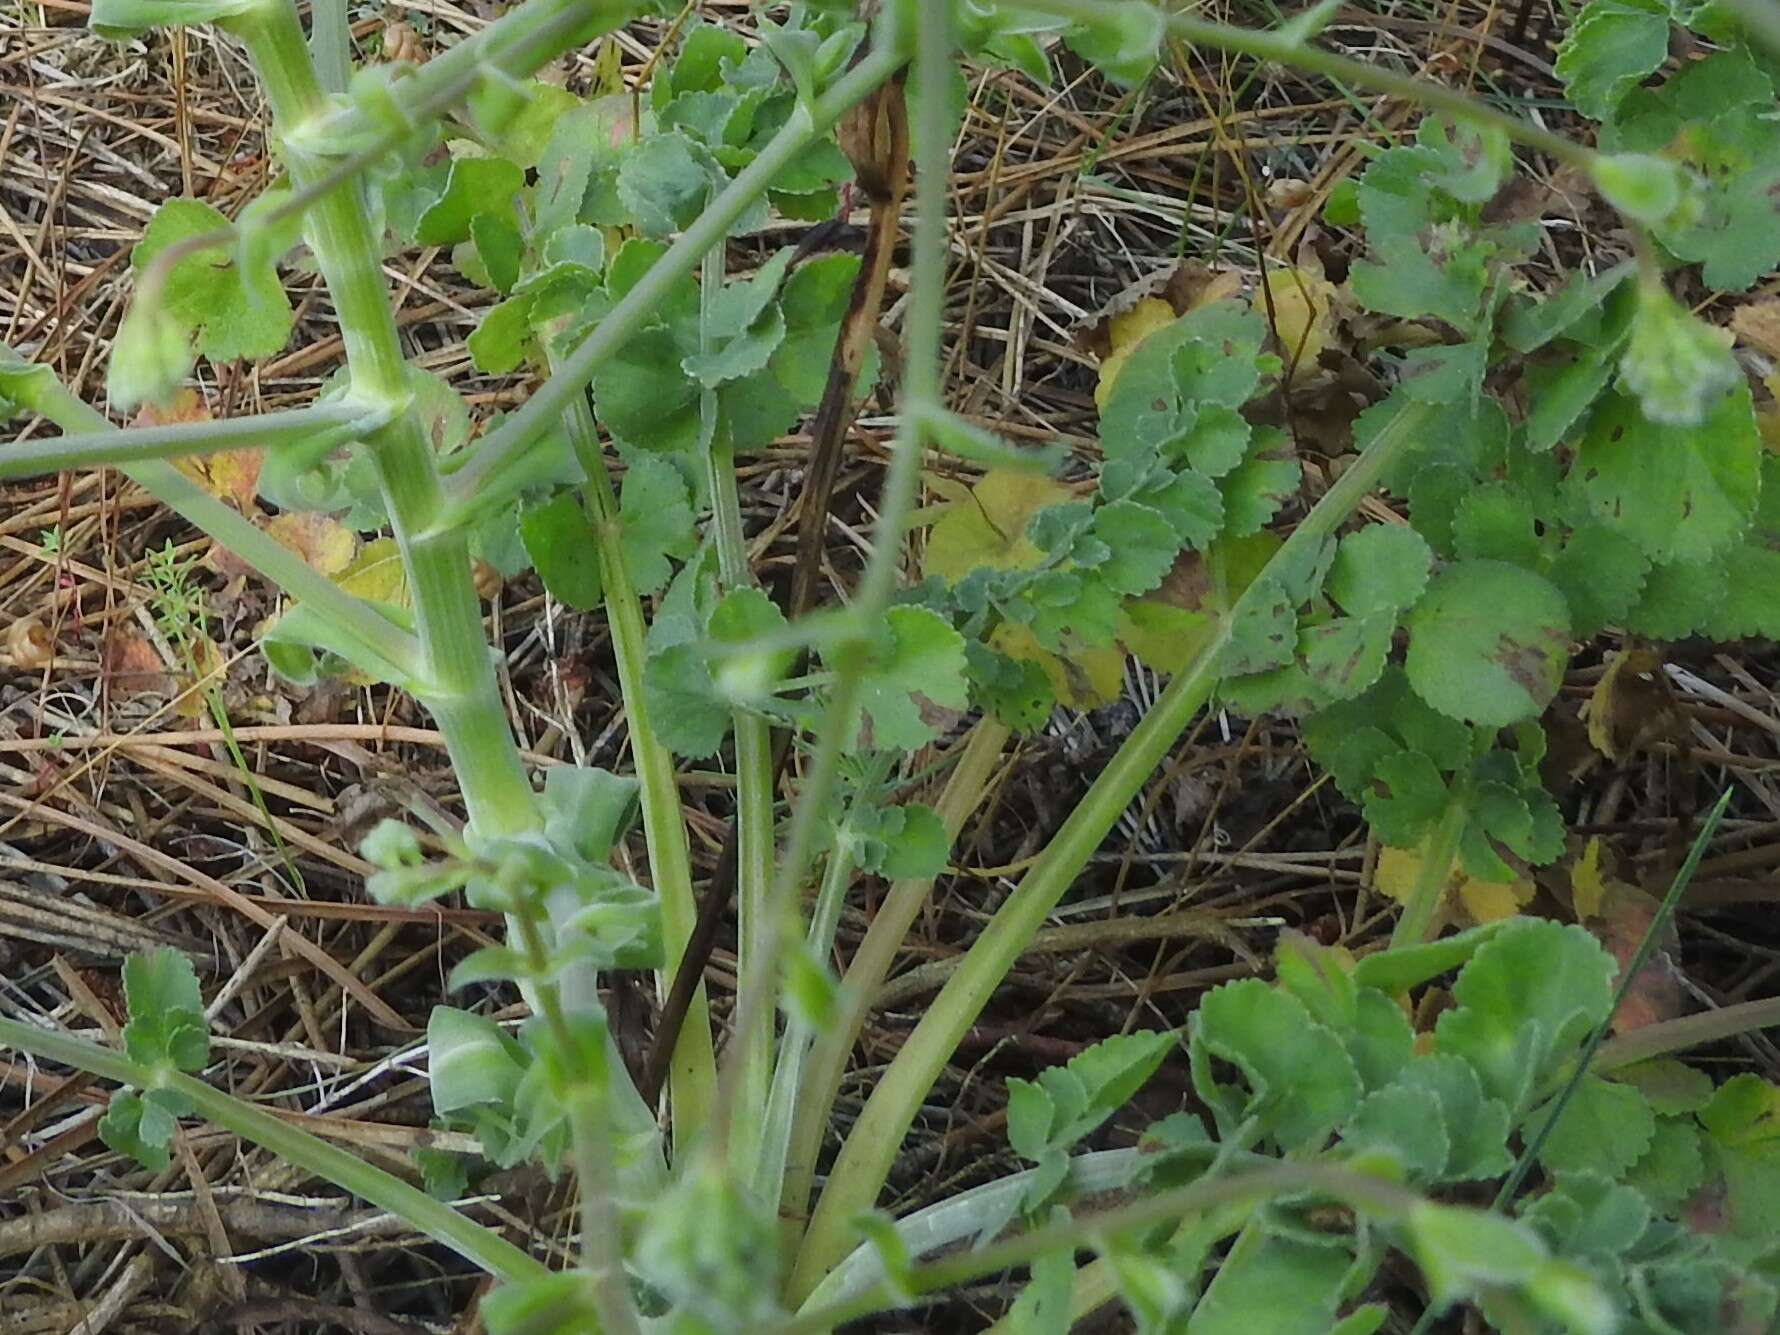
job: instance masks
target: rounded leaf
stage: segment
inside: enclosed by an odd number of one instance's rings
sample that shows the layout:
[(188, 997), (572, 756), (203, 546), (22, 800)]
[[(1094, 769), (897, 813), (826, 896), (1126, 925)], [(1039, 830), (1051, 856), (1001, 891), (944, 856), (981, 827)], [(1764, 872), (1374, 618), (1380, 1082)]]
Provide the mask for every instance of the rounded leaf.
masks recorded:
[(1569, 612), (1561, 593), (1540, 575), (1507, 563), (1480, 560), (1457, 564), (1438, 575), (1408, 618), (1410, 641), (1405, 667), (1416, 694), (1441, 712), (1466, 722), (1498, 727), (1537, 717), (1558, 690), (1570, 643)]

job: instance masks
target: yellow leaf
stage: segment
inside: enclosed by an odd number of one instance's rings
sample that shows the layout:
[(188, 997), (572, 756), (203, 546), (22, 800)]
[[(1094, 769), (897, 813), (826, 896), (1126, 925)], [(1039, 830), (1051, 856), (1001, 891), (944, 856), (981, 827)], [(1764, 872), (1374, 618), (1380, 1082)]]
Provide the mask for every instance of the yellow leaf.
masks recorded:
[[(225, 501), (244, 513), (251, 511), (262, 460), (262, 451), (250, 448), (225, 450), (201, 456), (186, 456), (173, 460), (176, 467), (214, 497)], [(197, 391), (186, 387), (176, 393), (170, 403), (163, 407), (144, 406), (135, 419), (138, 426), (168, 425), (209, 421), (213, 415)]]
[(267, 521), (264, 527), (269, 536), (299, 556), (319, 573), (331, 577), (339, 575), (351, 566), (358, 551), (358, 538), (352, 531), (333, 518), (319, 512), (283, 512)]
[(367, 600), (404, 607), (409, 606), (411, 601), (405, 572), (395, 540), (387, 537), (377, 539), (365, 545), (352, 562), (336, 576), (335, 582), (343, 589)]
[(1620, 653), (1611, 661), (1583, 707), (1589, 741), (1602, 755), (1617, 763), (1656, 741), (1680, 731), (1681, 720), (1660, 656), (1646, 649), (1631, 649)]
[[(1535, 887), (1531, 881), (1523, 879), (1508, 883), (1482, 881), (1467, 874), (1456, 860), (1447, 870), (1443, 899), (1457, 901), (1457, 906), (1469, 922), (1481, 924), (1513, 915), (1533, 898)], [(1374, 884), (1379, 891), (1400, 904), (1409, 904), (1422, 873), (1426, 853), (1425, 845), (1407, 849), (1388, 846), (1381, 848), (1374, 874)]]
[(1171, 675), (1182, 672), (1216, 632), (1216, 619), (1208, 612), (1184, 609), (1161, 601), (1145, 599), (1128, 602), (1121, 615), (1118, 636), (1125, 648), (1153, 670)]
[(1271, 319), (1280, 352), (1290, 370), (1289, 379), (1296, 380), (1317, 367), (1319, 354), (1330, 344), (1336, 289), (1318, 268), (1286, 267), (1269, 270), (1264, 281), (1265, 291), (1256, 293), (1252, 304), (1259, 313)]
[(1571, 891), (1574, 910), (1579, 921), (1584, 921), (1598, 915), (1608, 888), (1601, 869), (1602, 844), (1599, 836), (1589, 838), (1581, 856), (1571, 868)]
[(1166, 299), (1151, 296), (1141, 299), (1129, 309), (1111, 317), (1109, 325), (1111, 352), (1102, 362), (1095, 394), (1096, 406), (1103, 408), (1124, 363), (1139, 344), (1150, 334), (1174, 322), (1177, 317), (1174, 307)]
[(923, 564), (924, 575), (936, 575), (953, 584), (979, 567), (1001, 570), (1035, 568), (1043, 555), (1026, 537), (1026, 526), (1037, 511), (1070, 499), (1069, 487), (1037, 473), (1006, 470), (989, 472), (973, 489), (952, 504), (933, 526), (928, 537)]
[(1004, 621), (989, 636), (989, 645), (1013, 660), (1036, 662), (1049, 679), (1059, 702), (1072, 708), (1086, 710), (1100, 707), (1118, 698), (1122, 691), (1124, 656), (1117, 649), (1109, 647), (1087, 649), (1077, 655), (1066, 657), (1048, 651), (1039, 643), (1030, 628), (1019, 623)]
[(1522, 879), (1507, 883), (1487, 882), (1465, 876), (1458, 888), (1459, 899), (1466, 914), (1474, 924), (1484, 924), (1513, 916), (1533, 898), (1536, 888), (1530, 880)]

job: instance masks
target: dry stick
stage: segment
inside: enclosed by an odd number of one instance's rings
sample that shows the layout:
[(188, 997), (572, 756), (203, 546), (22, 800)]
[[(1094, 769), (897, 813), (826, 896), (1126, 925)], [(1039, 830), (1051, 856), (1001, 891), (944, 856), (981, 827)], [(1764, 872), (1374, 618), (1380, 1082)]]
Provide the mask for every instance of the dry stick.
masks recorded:
[[(809, 465), (800, 502), (798, 546), (789, 586), (787, 616), (794, 621), (813, 608), (825, 549), (826, 523), (852, 417), (856, 384), (876, 332), (897, 237), (897, 223), (908, 180), (908, 128), (900, 73), (850, 110), (837, 125), (837, 136), (855, 171), (856, 183), (868, 202), (870, 219), (861, 263), (837, 337), (824, 394), (812, 423)], [(713, 950), (721, 918), (733, 898), (738, 867), (738, 821), (730, 817), (721, 852), (666, 1000), (637, 1088), (650, 1107), (657, 1103), (687, 1011)], [(779, 733), (774, 748), (772, 784), (776, 790), (789, 754), (789, 733)]]

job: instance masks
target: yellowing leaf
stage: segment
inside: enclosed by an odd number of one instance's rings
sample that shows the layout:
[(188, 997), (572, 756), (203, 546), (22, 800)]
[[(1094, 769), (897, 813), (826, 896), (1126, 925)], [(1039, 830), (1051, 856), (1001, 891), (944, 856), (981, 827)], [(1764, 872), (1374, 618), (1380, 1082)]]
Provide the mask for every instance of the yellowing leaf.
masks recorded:
[[(259, 449), (229, 449), (202, 456), (186, 456), (174, 460), (175, 466), (213, 496), (230, 504), (243, 513), (252, 511), (263, 454)], [(178, 391), (164, 407), (144, 406), (135, 420), (138, 426), (170, 425), (211, 420), (212, 414), (196, 390), (186, 388)]]
[(1008, 470), (989, 472), (972, 490), (953, 502), (930, 530), (923, 565), (924, 574), (936, 575), (953, 584), (981, 566), (997, 570), (1034, 568), (1043, 555), (1026, 537), (1026, 528), (1035, 512), (1070, 499), (1070, 488), (1040, 474)]
[(1616, 763), (1662, 739), (1676, 734), (1683, 724), (1660, 656), (1648, 650), (1634, 649), (1621, 652), (1610, 663), (1582, 708), (1589, 741), (1600, 753)]
[(1535, 887), (1531, 881), (1523, 878), (1510, 883), (1486, 882), (1465, 876), (1458, 887), (1459, 898), (1466, 914), (1473, 923), (1482, 924), (1513, 916), (1533, 898)]
[(1159, 600), (1145, 599), (1129, 602), (1121, 613), (1118, 635), (1121, 644), (1152, 670), (1172, 675), (1184, 670), (1216, 632), (1216, 619), (1208, 612), (1184, 609)]
[(1768, 298), (1743, 305), (1732, 314), (1730, 324), (1739, 342), (1776, 361), (1780, 361), (1780, 298)]
[[(1456, 861), (1447, 870), (1443, 899), (1454, 901), (1468, 922), (1480, 924), (1512, 916), (1533, 899), (1535, 887), (1530, 880), (1522, 879), (1509, 883), (1483, 881), (1468, 875)], [(1404, 848), (1387, 846), (1381, 848), (1374, 876), (1375, 888), (1397, 902), (1406, 905), (1410, 902), (1424, 865), (1426, 847)]]
[(1573, 907), (1579, 922), (1598, 916), (1606, 894), (1607, 886), (1601, 868), (1602, 843), (1597, 835), (1589, 839), (1581, 856), (1572, 867), (1570, 876)]
[(387, 537), (377, 539), (365, 545), (352, 562), (337, 575), (335, 582), (344, 590), (371, 601), (407, 607), (411, 601), (405, 572), (395, 540)]
[(355, 534), (333, 518), (316, 512), (284, 512), (270, 519), (264, 526), (268, 535), (301, 557), (319, 573), (331, 577), (339, 575), (351, 566), (358, 551), (358, 540)]
[(1124, 658), (1117, 649), (1109, 647), (1090, 648), (1075, 656), (1065, 657), (1046, 650), (1027, 626), (1004, 620), (989, 637), (990, 646), (1014, 660), (1035, 662), (1046, 674), (1060, 703), (1081, 710), (1097, 708), (1117, 699), (1122, 691)]
[(1263, 291), (1256, 293), (1253, 303), (1256, 310), (1271, 320), (1280, 353), (1289, 369), (1289, 380), (1296, 380), (1317, 368), (1319, 354), (1332, 342), (1332, 316), (1337, 290), (1319, 268), (1295, 267), (1272, 268), (1266, 275)]
[(1129, 309), (1112, 316), (1108, 325), (1111, 351), (1101, 365), (1095, 396), (1097, 407), (1103, 408), (1120, 371), (1132, 352), (1148, 335), (1172, 323), (1178, 316), (1169, 301), (1156, 297), (1144, 297)]

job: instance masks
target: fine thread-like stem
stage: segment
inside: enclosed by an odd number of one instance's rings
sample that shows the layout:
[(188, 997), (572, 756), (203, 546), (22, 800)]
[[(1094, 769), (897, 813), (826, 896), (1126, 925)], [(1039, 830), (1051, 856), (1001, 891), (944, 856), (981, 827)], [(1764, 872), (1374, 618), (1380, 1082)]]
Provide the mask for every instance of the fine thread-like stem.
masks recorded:
[[(1117, 751), (1030, 870), (986, 926), (876, 1086), (846, 1140), (811, 1219), (792, 1280), (792, 1299), (806, 1295), (849, 1247), (850, 1220), (872, 1206), (918, 1108), (958, 1044), (1015, 961), (1124, 810), (1212, 694), (1222, 649), (1265, 581), (1257, 580), (1239, 599), (1191, 664), (1173, 678), (1161, 697)], [(1399, 413), (1323, 496), (1269, 563), (1269, 569), (1287, 569), (1310, 547), (1328, 539), (1412, 439), (1432, 410), (1413, 404)]]
[[(623, 558), (618, 504), (585, 394), (572, 399), (563, 424), (587, 480), (582, 493), (596, 532), (603, 599), (624, 708), (628, 740), (641, 791), (642, 813), (652, 883), (660, 904), (665, 961), (656, 978), (665, 993), (686, 950), (697, 911), (688, 842), (672, 755), (654, 730), (644, 684), (646, 628), (642, 605)], [(674, 1047), (669, 1072), (671, 1126), (676, 1146), (684, 1148), (705, 1131), (715, 1097), (716, 1075), (707, 996), (702, 984), (694, 995)]]
[(573, 396), (581, 392), (599, 366), (659, 310), (666, 295), (693, 270), (788, 164), (848, 108), (870, 93), (901, 66), (905, 58), (897, 50), (876, 49), (807, 108), (800, 108), (614, 307), (550, 378), (529, 396), (527, 403), (481, 441), (473, 458), (452, 478), (450, 502), (439, 523), (458, 526), (511, 498), (522, 471), (512, 466), (552, 425)]
[[(846, 1066), (872, 1004), (935, 880), (924, 876), (893, 881), (846, 970), (833, 1022), (817, 1037), (805, 1062), (798, 1094), (780, 1201), (781, 1217), (800, 1222), (806, 1217), (819, 1154)], [(955, 843), (967, 818), (982, 801), (1011, 729), (987, 715), (975, 724), (935, 806), (950, 846)]]
[(438, 1201), (370, 1163), (194, 1077), (147, 1067), (116, 1051), (79, 1037), (0, 1017), (0, 1045), (142, 1090), (165, 1089), (182, 1096), (201, 1117), (401, 1218), (487, 1272), (513, 1282), (545, 1275), (546, 1267), (496, 1233), (475, 1222), (448, 1203)]

